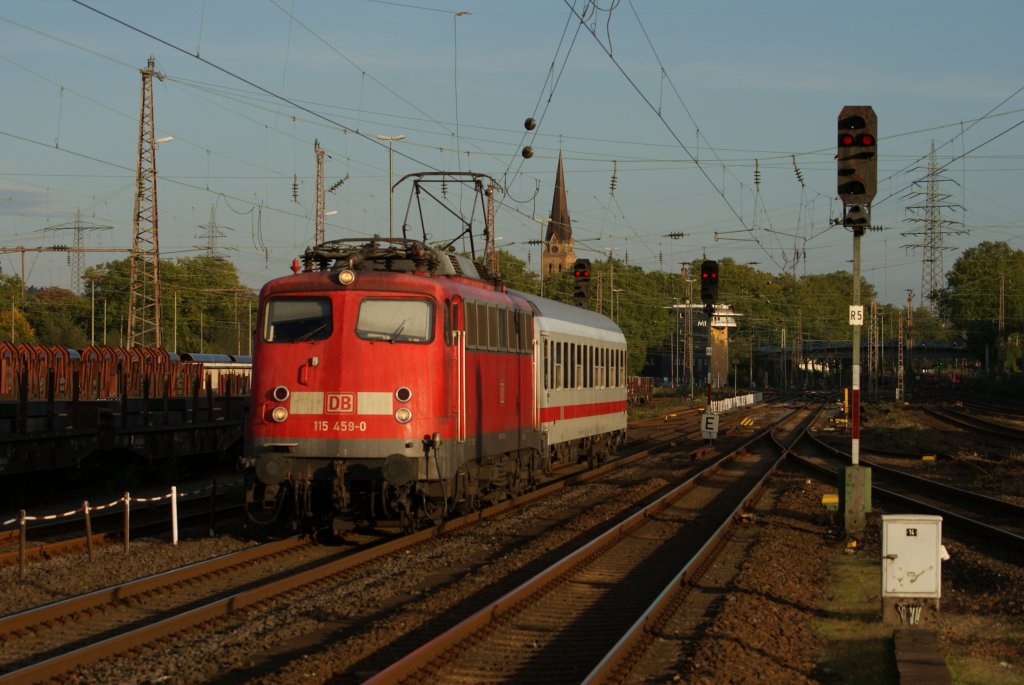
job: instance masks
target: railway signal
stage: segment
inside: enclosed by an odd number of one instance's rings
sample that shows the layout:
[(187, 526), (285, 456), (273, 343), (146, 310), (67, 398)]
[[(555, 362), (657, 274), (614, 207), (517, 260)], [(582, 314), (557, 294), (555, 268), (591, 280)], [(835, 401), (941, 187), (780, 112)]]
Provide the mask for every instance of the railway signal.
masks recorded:
[(717, 261), (707, 260), (702, 263), (701, 270), (701, 300), (706, 305), (712, 305), (717, 302), (718, 294), (718, 265)]
[(844, 106), (838, 116), (837, 163), (837, 192), (845, 207), (843, 225), (852, 228), (855, 235), (863, 235), (870, 223), (870, 205), (876, 193), (877, 177), (877, 118), (871, 106)]
[(591, 271), (591, 264), (589, 259), (577, 259), (574, 264), (574, 283), (573, 298), (576, 305), (581, 307), (585, 307), (589, 296)]

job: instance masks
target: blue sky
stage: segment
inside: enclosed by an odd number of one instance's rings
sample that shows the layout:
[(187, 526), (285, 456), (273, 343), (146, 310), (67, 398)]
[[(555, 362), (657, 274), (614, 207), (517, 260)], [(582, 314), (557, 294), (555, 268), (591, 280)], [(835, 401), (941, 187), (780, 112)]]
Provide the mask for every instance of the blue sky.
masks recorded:
[[(891, 2), (602, 0), (596, 7), (581, 0), (454, 1), (146, 0), (0, 0), (0, 247), (71, 244), (73, 232), (40, 230), (81, 219), (110, 229), (84, 231), (84, 247), (113, 250), (131, 247), (141, 69), (152, 54), (163, 77), (154, 86), (156, 135), (175, 137), (157, 150), (160, 247), (164, 259), (198, 255), (208, 246), (211, 211), (215, 211), (220, 254), (236, 262), (247, 286), (287, 273), (292, 259), (313, 239), (314, 139), (324, 147), (326, 185), (345, 179), (326, 199), (328, 239), (388, 234), (388, 148), (376, 135), (405, 135), (394, 147), (394, 176), (433, 169), (487, 172), (504, 187), (496, 220), (499, 245), (537, 266), (542, 226), (531, 218), (548, 215), (558, 151), (563, 154), (577, 254), (677, 272), (682, 261), (729, 257), (768, 272), (823, 273), (850, 269), (851, 234), (829, 222), (840, 213), (835, 194), (836, 117), (844, 104), (872, 105), (879, 119), (879, 181), (871, 232), (863, 240), (863, 272), (886, 303), (906, 303), (907, 289), (921, 292), (922, 272), (920, 222), (911, 222), (933, 143), (949, 207), (943, 264), (947, 270), (963, 249), (991, 239), (1023, 249), (1024, 51), (1018, 45), (1024, 2)], [(27, 253), (24, 268), (30, 285), (71, 287), (67, 255)], [(20, 255), (0, 255), (4, 273), (21, 273)], [(397, 226), (409, 199), (401, 186), (394, 197)], [(124, 254), (86, 254), (85, 264), (124, 258)], [(541, 125), (528, 135), (522, 122), (532, 115)], [(536, 152), (528, 161), (519, 154), (526, 143)]]

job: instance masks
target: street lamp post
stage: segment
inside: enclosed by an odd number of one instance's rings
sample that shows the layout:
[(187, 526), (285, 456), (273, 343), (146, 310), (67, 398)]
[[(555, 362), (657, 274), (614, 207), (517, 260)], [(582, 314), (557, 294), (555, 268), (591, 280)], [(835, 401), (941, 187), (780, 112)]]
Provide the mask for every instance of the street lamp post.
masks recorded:
[(393, 142), (401, 140), (405, 138), (404, 134), (399, 134), (391, 136), (378, 135), (377, 139), (388, 142), (389, 148), (389, 238), (393, 238), (393, 190), (392, 186), (393, 172)]

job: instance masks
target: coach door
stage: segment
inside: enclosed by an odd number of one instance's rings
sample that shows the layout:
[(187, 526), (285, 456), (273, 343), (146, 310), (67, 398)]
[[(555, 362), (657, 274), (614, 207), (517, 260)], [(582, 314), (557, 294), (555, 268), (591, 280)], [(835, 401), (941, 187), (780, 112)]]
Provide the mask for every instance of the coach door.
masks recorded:
[(455, 421), (455, 427), (456, 443), (465, 443), (467, 430), (466, 405), (466, 342), (464, 302), (460, 297), (454, 297), (451, 301), (451, 336), (453, 362), (452, 367), (452, 391), (453, 413)]

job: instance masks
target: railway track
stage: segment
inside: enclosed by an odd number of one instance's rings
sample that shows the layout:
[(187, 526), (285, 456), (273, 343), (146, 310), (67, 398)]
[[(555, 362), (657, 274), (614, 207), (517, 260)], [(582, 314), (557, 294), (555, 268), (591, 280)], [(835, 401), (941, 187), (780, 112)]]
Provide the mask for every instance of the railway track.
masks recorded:
[(975, 433), (980, 433), (1006, 440), (1019, 444), (1024, 440), (1024, 430), (949, 407), (941, 407), (924, 405), (922, 411), (941, 420)]
[(350, 569), (394, 551), (421, 544), (435, 536), (501, 513), (513, 506), (523, 505), (550, 491), (596, 477), (619, 465), (643, 458), (679, 438), (679, 427), (635, 442), (629, 456), (598, 469), (570, 474), (540, 491), (530, 493), (436, 528), (393, 539), (355, 552), (315, 546), (293, 539), (269, 544), (15, 614), (0, 619), (0, 639), (4, 645), (3, 668), (9, 672), (0, 676), (0, 683), (31, 682), (55, 677), (70, 670), (155, 641), (208, 620), (244, 609), (256, 603)]
[[(1010, 502), (922, 477), (875, 463), (862, 457), (859, 463), (872, 469), (872, 492), (879, 496), (916, 512), (940, 515), (945, 522), (1000, 545), (1018, 546), (1024, 543), (1024, 507)], [(818, 473), (826, 475), (838, 483), (839, 468), (852, 462), (849, 454), (808, 434), (791, 454), (794, 459)]]
[[(82, 534), (86, 526), (79, 506), (77, 516), (31, 521), (26, 529), (24, 561), (29, 562), (65, 555), (85, 553), (91, 545), (96, 547), (124, 543), (123, 505), (91, 513), (91, 539)], [(632, 436), (622, 450), (627, 454), (662, 449), (675, 442), (699, 439), (700, 431), (696, 424), (699, 410), (681, 409), (666, 409), (663, 416), (639, 421), (631, 425)], [(179, 526), (198, 526), (208, 521), (211, 532), (218, 521), (237, 518), (243, 513), (241, 504), (227, 503), (217, 504), (218, 496), (222, 501), (241, 480), (236, 478), (234, 482), (221, 483), (219, 496), (217, 483), (212, 489), (179, 502)], [(169, 504), (163, 502), (140, 507), (136, 505), (132, 510), (130, 535), (134, 537), (156, 535), (170, 531)], [(21, 533), (18, 527), (0, 531), (0, 568), (22, 562)], [(729, 417), (722, 422), (722, 435), (740, 427), (738, 415)], [(681, 426), (690, 424), (694, 427), (680, 434)], [(569, 471), (574, 474), (582, 468), (574, 465)]]
[[(116, 588), (101, 601), (102, 595), (73, 599), (6, 618), (3, 632), (9, 636), (30, 635), (38, 631), (47, 632), (47, 640), (34, 651), (21, 647), (14, 651), (5, 648), (4, 668), (10, 672), (0, 677), (0, 682), (27, 682), (56, 677), (70, 668), (100, 661), (125, 650), (159, 642), (166, 635), (179, 632), (190, 626), (236, 613), (264, 602), (273, 602), (293, 591), (350, 572), (352, 568), (433, 540), (550, 495), (552, 491), (619, 473), (631, 463), (639, 463), (656, 452), (685, 442), (680, 436), (693, 430), (683, 420), (679, 426), (662, 428), (660, 434), (635, 443), (633, 453), (616, 462), (591, 470), (585, 469), (547, 487), (436, 528), (381, 543), (371, 549), (339, 551), (326, 548), (312, 548), (302, 553), (318, 557), (287, 563), (291, 569), (262, 578), (257, 570), (244, 589), (237, 583), (205, 589), (205, 599), (194, 596), (190, 590), (171, 590), (179, 581), (187, 588), (192, 582), (177, 579), (177, 571)], [(87, 625), (93, 622), (98, 609), (83, 609), (80, 601), (92, 606), (109, 607), (112, 595), (123, 598), (125, 616), (133, 619), (122, 619), (123, 628), (109, 623), (119, 623), (114, 617), (98, 622), (94, 635), (103, 639), (90, 639), (86, 628), (69, 628), (68, 638), (61, 641), (60, 631), (50, 631), (48, 625), (75, 624), (74, 615), (85, 616)], [(182, 572), (193, 578), (218, 577), (225, 572), (216, 566), (235, 563), (226, 558), (194, 566)], [(148, 605), (151, 597), (159, 598), (151, 610), (137, 604)], [(265, 568), (262, 562), (241, 562)], [(250, 551), (250, 555), (263, 555), (262, 551)], [(298, 572), (295, 566), (309, 566)], [(107, 613), (121, 613), (111, 608)]]
[[(602, 682), (620, 666), (636, 659), (629, 656), (646, 631), (649, 616), (662, 611), (668, 596), (706, 571), (711, 557), (762, 490), (769, 475), (781, 462), (787, 448), (771, 440), (772, 430), (765, 430), (747, 443), (719, 459), (611, 529), (534, 575), (531, 579), (403, 657), (368, 680), (368, 684), (443, 680), (451, 682)], [(818, 409), (798, 409), (785, 419), (788, 444), (809, 425)]]

